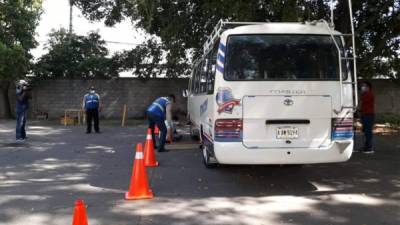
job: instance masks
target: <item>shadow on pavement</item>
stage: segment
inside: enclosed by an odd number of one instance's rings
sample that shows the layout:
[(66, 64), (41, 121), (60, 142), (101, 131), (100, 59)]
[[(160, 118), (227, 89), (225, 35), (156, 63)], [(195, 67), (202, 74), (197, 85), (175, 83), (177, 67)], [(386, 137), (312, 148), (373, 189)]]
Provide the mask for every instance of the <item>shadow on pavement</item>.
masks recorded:
[[(117, 127), (104, 127), (101, 134), (84, 135), (84, 127), (42, 126), (36, 124), (29, 128), (30, 139), (26, 144), (15, 146), (12, 142), (13, 132), (0, 132), (0, 138), (4, 144), (0, 146), (0, 224), (71, 224), (73, 203), (78, 198), (83, 198), (88, 205), (89, 224), (96, 224), (246, 224), (400, 224), (400, 163), (400, 136), (380, 136), (376, 138), (377, 152), (374, 156), (355, 153), (349, 162), (334, 164), (306, 165), (302, 167), (286, 166), (223, 166), (213, 169), (206, 169), (202, 164), (200, 150), (179, 150), (157, 155), (161, 167), (148, 169), (151, 186), (155, 194), (154, 200), (128, 202), (123, 200), (124, 193), (127, 189), (131, 173), (134, 150), (134, 144), (145, 139), (145, 126), (121, 128)], [(0, 130), (12, 130), (13, 123), (0, 124)]]

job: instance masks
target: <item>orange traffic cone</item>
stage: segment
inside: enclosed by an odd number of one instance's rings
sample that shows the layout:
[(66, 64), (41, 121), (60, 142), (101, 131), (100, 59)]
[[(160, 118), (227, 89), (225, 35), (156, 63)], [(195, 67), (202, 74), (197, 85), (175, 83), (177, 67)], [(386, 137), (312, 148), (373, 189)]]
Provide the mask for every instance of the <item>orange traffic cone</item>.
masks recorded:
[(148, 167), (156, 167), (160, 164), (156, 161), (156, 158), (154, 148), (154, 143), (152, 139), (152, 133), (151, 135), (152, 130), (149, 128), (147, 132), (146, 140), (145, 145), (144, 156), (145, 166)]
[(151, 190), (149, 188), (147, 176), (143, 158), (144, 158), (142, 143), (138, 143), (136, 147), (135, 159), (133, 167), (132, 175), (130, 183), (129, 191), (125, 193), (125, 198), (126, 200), (149, 199), (153, 198), (153, 194)]
[(158, 127), (159, 126), (155, 125), (154, 134), (158, 136), (159, 136), (160, 132)]
[(85, 205), (83, 200), (78, 199), (75, 203), (75, 206), (73, 214), (73, 220), (72, 225), (88, 225), (88, 221), (87, 218)]

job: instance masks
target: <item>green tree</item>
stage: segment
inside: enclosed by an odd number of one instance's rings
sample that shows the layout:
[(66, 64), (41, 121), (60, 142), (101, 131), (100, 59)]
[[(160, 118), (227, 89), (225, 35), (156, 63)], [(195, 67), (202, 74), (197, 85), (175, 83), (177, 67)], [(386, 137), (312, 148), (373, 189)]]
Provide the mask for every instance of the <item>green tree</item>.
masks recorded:
[(359, 74), (365, 78), (371, 78), (375, 76), (384, 75), (389, 77), (400, 84), (400, 76), (399, 72), (400, 60), (400, 0), (388, 0), (384, 1), (376, 0), (371, 0), (367, 1), (358, 1), (354, 3), (357, 8), (357, 24), (356, 29), (357, 39), (356, 41), (358, 49), (359, 58), (358, 62), (359, 70)]
[[(198, 1), (190, 0), (166, 1), (140, 0), (74, 0), (75, 3), (89, 19), (96, 20), (105, 19), (106, 25), (113, 25), (126, 18), (135, 21), (137, 26), (144, 29), (149, 33), (160, 36), (166, 51), (170, 53), (167, 64), (171, 67), (180, 67), (187, 57), (186, 49), (194, 49), (195, 56), (200, 54), (202, 44), (219, 19), (228, 19), (232, 21), (270, 21), (274, 22), (311, 20), (320, 19), (329, 19), (329, 1), (325, 0), (312, 1), (308, 0), (263, 0), (257, 1), (215, 0)], [(359, 74), (364, 77), (371, 77), (379, 75), (386, 75), (399, 80), (398, 70), (399, 66), (399, 32), (400, 0), (353, 0), (353, 9), (356, 23), (357, 45), (359, 53)], [(349, 33), (349, 22), (347, 0), (337, 1), (335, 24), (338, 29), (345, 33)]]
[(0, 94), (5, 103), (5, 107), (1, 109), (7, 118), (11, 117), (10, 99), (9, 101), (8, 91), (12, 83), (17, 79), (25, 76), (31, 67), (30, 61), (33, 56), (28, 52), (37, 45), (37, 43), (34, 38), (35, 30), (38, 24), (41, 11), (42, 0), (2, 0), (0, 3), (0, 82)]
[(164, 73), (164, 68), (161, 62), (163, 53), (161, 45), (154, 39), (149, 39), (145, 44), (137, 46), (130, 50), (126, 50), (113, 56), (115, 62), (118, 62), (117, 65), (120, 71), (132, 71), (133, 75), (137, 75), (138, 77), (143, 78), (157, 77), (157, 75)]
[(118, 67), (114, 63), (113, 58), (108, 56), (109, 52), (105, 46), (106, 43), (98, 33), (92, 32), (86, 36), (82, 36), (74, 34), (69, 34), (64, 28), (49, 34), (49, 40), (46, 46), (47, 53), (41, 56), (38, 60), (34, 68), (34, 72), (36, 79), (45, 78), (79, 79), (86, 78), (109, 78), (118, 76)]

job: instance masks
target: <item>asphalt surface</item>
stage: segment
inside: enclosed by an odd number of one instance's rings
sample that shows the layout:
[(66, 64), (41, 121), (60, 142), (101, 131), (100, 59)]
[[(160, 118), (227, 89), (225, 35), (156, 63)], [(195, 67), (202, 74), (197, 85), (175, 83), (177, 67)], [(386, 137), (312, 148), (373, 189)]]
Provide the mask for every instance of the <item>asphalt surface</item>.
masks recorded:
[(51, 224), (58, 225), (71, 224), (74, 201), (80, 198), (86, 202), (90, 225), (114, 225), (183, 224), (187, 225), (208, 224), (232, 224), (249, 225), (258, 224), (273, 225), (277, 224), (298, 225), (329, 224), (382, 225), (400, 225), (400, 135), (384, 136), (376, 136), (376, 152), (373, 156), (357, 153), (346, 163), (314, 165), (306, 165), (302, 167), (288, 166), (223, 166), (213, 169), (206, 169), (201, 163), (201, 152), (197, 149), (174, 150), (166, 153), (157, 154), (160, 167), (148, 170), (150, 184), (155, 196), (153, 200), (124, 201), (124, 194), (127, 190), (131, 173), (135, 143), (145, 140), (145, 125), (140, 125), (123, 128), (115, 126), (103, 126), (101, 134), (84, 134), (84, 126), (72, 126), (66, 127), (40, 122), (29, 122), (28, 132), (29, 140), (24, 144), (14, 144), (14, 121), (0, 121), (0, 225), (34, 225)]

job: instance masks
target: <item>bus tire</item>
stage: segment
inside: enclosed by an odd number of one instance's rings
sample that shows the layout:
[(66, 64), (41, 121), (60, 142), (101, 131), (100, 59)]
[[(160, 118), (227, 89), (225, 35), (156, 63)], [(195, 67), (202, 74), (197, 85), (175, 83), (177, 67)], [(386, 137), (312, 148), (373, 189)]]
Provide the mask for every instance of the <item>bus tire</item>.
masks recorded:
[(193, 128), (193, 126), (191, 123), (190, 128), (190, 135), (191, 139), (195, 141), (199, 141), (200, 140), (200, 136), (197, 134), (196, 133)]
[(203, 162), (206, 168), (214, 168), (218, 166), (218, 164), (214, 158), (212, 157), (208, 148), (210, 146), (204, 143), (201, 146), (202, 150)]

